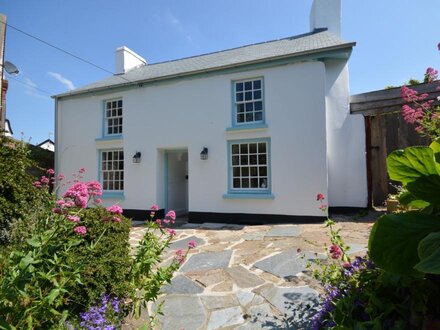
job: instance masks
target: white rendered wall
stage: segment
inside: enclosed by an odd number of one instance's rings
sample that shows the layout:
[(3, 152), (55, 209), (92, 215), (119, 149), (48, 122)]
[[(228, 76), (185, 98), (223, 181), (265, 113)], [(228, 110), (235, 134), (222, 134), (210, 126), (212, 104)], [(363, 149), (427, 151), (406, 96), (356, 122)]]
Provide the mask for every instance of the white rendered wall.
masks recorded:
[[(81, 167), (87, 167), (86, 179), (97, 179), (98, 169), (98, 149), (123, 146), (125, 155), (125, 188), (123, 200), (106, 200), (107, 204), (118, 202), (122, 207), (130, 209), (145, 209), (155, 202), (164, 207), (165, 197), (164, 176), (165, 150), (188, 149), (189, 211), (198, 212), (246, 213), (323, 216), (316, 201), (316, 192), (327, 194), (327, 177), (325, 103), (326, 86), (325, 65), (320, 62), (304, 62), (278, 67), (244, 72), (183, 79), (146, 85), (119, 92), (59, 100), (58, 109), (58, 171), (68, 174)], [(271, 145), (272, 199), (226, 199), (222, 196), (228, 191), (227, 141), (251, 138), (271, 138)], [(268, 129), (242, 131), (225, 131), (231, 124), (232, 99), (231, 86), (233, 80), (264, 77), (265, 112)], [(123, 102), (123, 141), (94, 141), (102, 135), (102, 109), (104, 100), (122, 96)], [(132, 164), (131, 159), (136, 151), (142, 152), (141, 164)], [(209, 147), (209, 159), (204, 161), (199, 158), (203, 146)]]
[(364, 120), (363, 115), (351, 115), (349, 111), (348, 67), (345, 61), (340, 60), (326, 61), (327, 79), (327, 95), (326, 99), (327, 111), (327, 129), (328, 161), (329, 205), (333, 207), (366, 207), (368, 198), (367, 186), (366, 169), (365, 133)]

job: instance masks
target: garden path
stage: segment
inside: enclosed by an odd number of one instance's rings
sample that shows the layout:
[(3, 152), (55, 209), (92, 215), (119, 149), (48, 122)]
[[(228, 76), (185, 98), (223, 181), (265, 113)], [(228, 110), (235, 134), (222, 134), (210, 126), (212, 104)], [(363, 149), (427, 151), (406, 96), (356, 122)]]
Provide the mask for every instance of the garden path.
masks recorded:
[[(177, 234), (165, 257), (170, 260), (174, 255), (176, 249), (185, 248), (190, 240), (196, 241), (198, 245), (195, 249), (191, 250), (186, 261), (175, 275), (171, 284), (163, 288), (164, 295), (158, 300), (164, 302), (162, 310), (165, 316), (160, 319), (159, 330), (174, 330), (178, 329), (195, 330), (235, 329), (239, 330), (262, 329), (308, 329), (311, 325), (311, 320), (317, 300), (321, 287), (310, 275), (305, 266), (306, 261), (325, 258), (324, 244), (329, 244), (328, 231), (320, 224), (278, 225), (261, 225), (249, 226), (209, 223), (196, 224), (180, 222), (176, 228)], [(355, 221), (349, 217), (336, 217), (337, 225), (345, 241), (351, 248), (350, 253), (357, 254), (365, 253), (369, 232), (377, 213), (371, 213)], [(131, 234), (130, 242), (134, 247), (143, 236), (144, 226), (133, 226)], [(128, 322), (123, 329), (136, 329), (142, 320)]]

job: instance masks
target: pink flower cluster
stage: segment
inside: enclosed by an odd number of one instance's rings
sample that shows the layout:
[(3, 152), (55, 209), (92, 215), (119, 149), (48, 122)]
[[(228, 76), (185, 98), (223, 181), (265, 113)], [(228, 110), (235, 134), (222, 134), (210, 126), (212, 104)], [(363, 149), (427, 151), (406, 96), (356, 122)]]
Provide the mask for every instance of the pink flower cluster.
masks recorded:
[(316, 199), (316, 200), (320, 202), (320, 207), (319, 207), (321, 211), (325, 212), (326, 211), (328, 207), (327, 204), (323, 203), (324, 199), (325, 201), (325, 197), (322, 193), (318, 193)]
[(46, 172), (47, 176), (41, 176), (40, 180), (38, 180), (32, 183), (33, 186), (37, 188), (48, 188), (51, 183), (53, 184), (55, 179), (54, 178), (53, 176), (55, 172), (54, 171), (53, 169), (48, 169)]
[(341, 257), (342, 253), (343, 253), (341, 248), (336, 244), (332, 244), (329, 249), (329, 253), (330, 253), (332, 259), (337, 259)]
[(123, 209), (119, 206), (117, 205), (113, 205), (109, 207), (107, 207), (107, 211), (111, 212), (109, 213), (117, 214), (121, 214), (123, 213)]
[(74, 232), (79, 235), (84, 236), (87, 232), (87, 228), (84, 226), (78, 226), (74, 228)]
[(89, 197), (89, 193), (87, 184), (82, 182), (76, 182), (64, 193), (63, 198), (65, 199), (72, 200), (77, 207), (82, 208), (86, 208), (88, 203)]
[(438, 79), (438, 71), (432, 68), (433, 67), (428, 67), (426, 70), (424, 78), (424, 82), (427, 83), (431, 83)]

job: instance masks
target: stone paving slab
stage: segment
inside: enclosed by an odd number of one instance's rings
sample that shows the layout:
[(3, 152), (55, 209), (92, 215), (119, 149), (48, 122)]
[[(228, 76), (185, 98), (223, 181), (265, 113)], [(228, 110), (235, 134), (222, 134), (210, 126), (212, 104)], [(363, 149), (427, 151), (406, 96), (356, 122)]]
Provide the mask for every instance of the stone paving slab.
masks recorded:
[(178, 275), (172, 279), (171, 284), (167, 285), (164, 286), (161, 290), (161, 292), (165, 293), (184, 294), (195, 294), (202, 293), (204, 290), (203, 286), (193, 281), (187, 277), (183, 275)]
[(300, 235), (301, 231), (299, 226), (285, 226), (277, 225), (279, 226), (274, 226), (270, 231), (265, 234), (265, 237), (296, 237)]
[(161, 330), (174, 330), (178, 329), (195, 330), (201, 329), (205, 322), (207, 316), (199, 297), (192, 295), (187, 296), (183, 295), (175, 296), (171, 295), (165, 297), (162, 309), (163, 315), (159, 317), (161, 324)]
[(205, 241), (202, 239), (194, 235), (183, 239), (182, 239), (174, 241), (170, 244), (169, 249), (173, 250), (184, 249), (184, 250), (188, 248), (188, 244), (191, 240), (192, 241), (196, 242), (197, 246), (200, 246), (205, 244)]
[(219, 252), (203, 253), (192, 255), (189, 259), (183, 266), (180, 270), (182, 272), (199, 271), (206, 270), (219, 269), (228, 267), (229, 263), (232, 253), (232, 251), (228, 250), (230, 251)]

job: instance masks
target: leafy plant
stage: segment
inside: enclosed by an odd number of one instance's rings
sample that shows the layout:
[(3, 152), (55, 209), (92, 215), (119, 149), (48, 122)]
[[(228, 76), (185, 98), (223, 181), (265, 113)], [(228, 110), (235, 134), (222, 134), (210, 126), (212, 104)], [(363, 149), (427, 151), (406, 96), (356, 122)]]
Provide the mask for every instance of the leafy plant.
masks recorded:
[(414, 207), (418, 206), (422, 209), (406, 212), (386, 215), (380, 218), (373, 226), (369, 240), (370, 255), (377, 265), (390, 272), (400, 275), (419, 274), (423, 273), (440, 274), (440, 218), (439, 214), (440, 208), (440, 140), (436, 140), (428, 147), (411, 147), (391, 153), (387, 159), (388, 171), (391, 179), (401, 181), (406, 193), (400, 198), (400, 202)]

